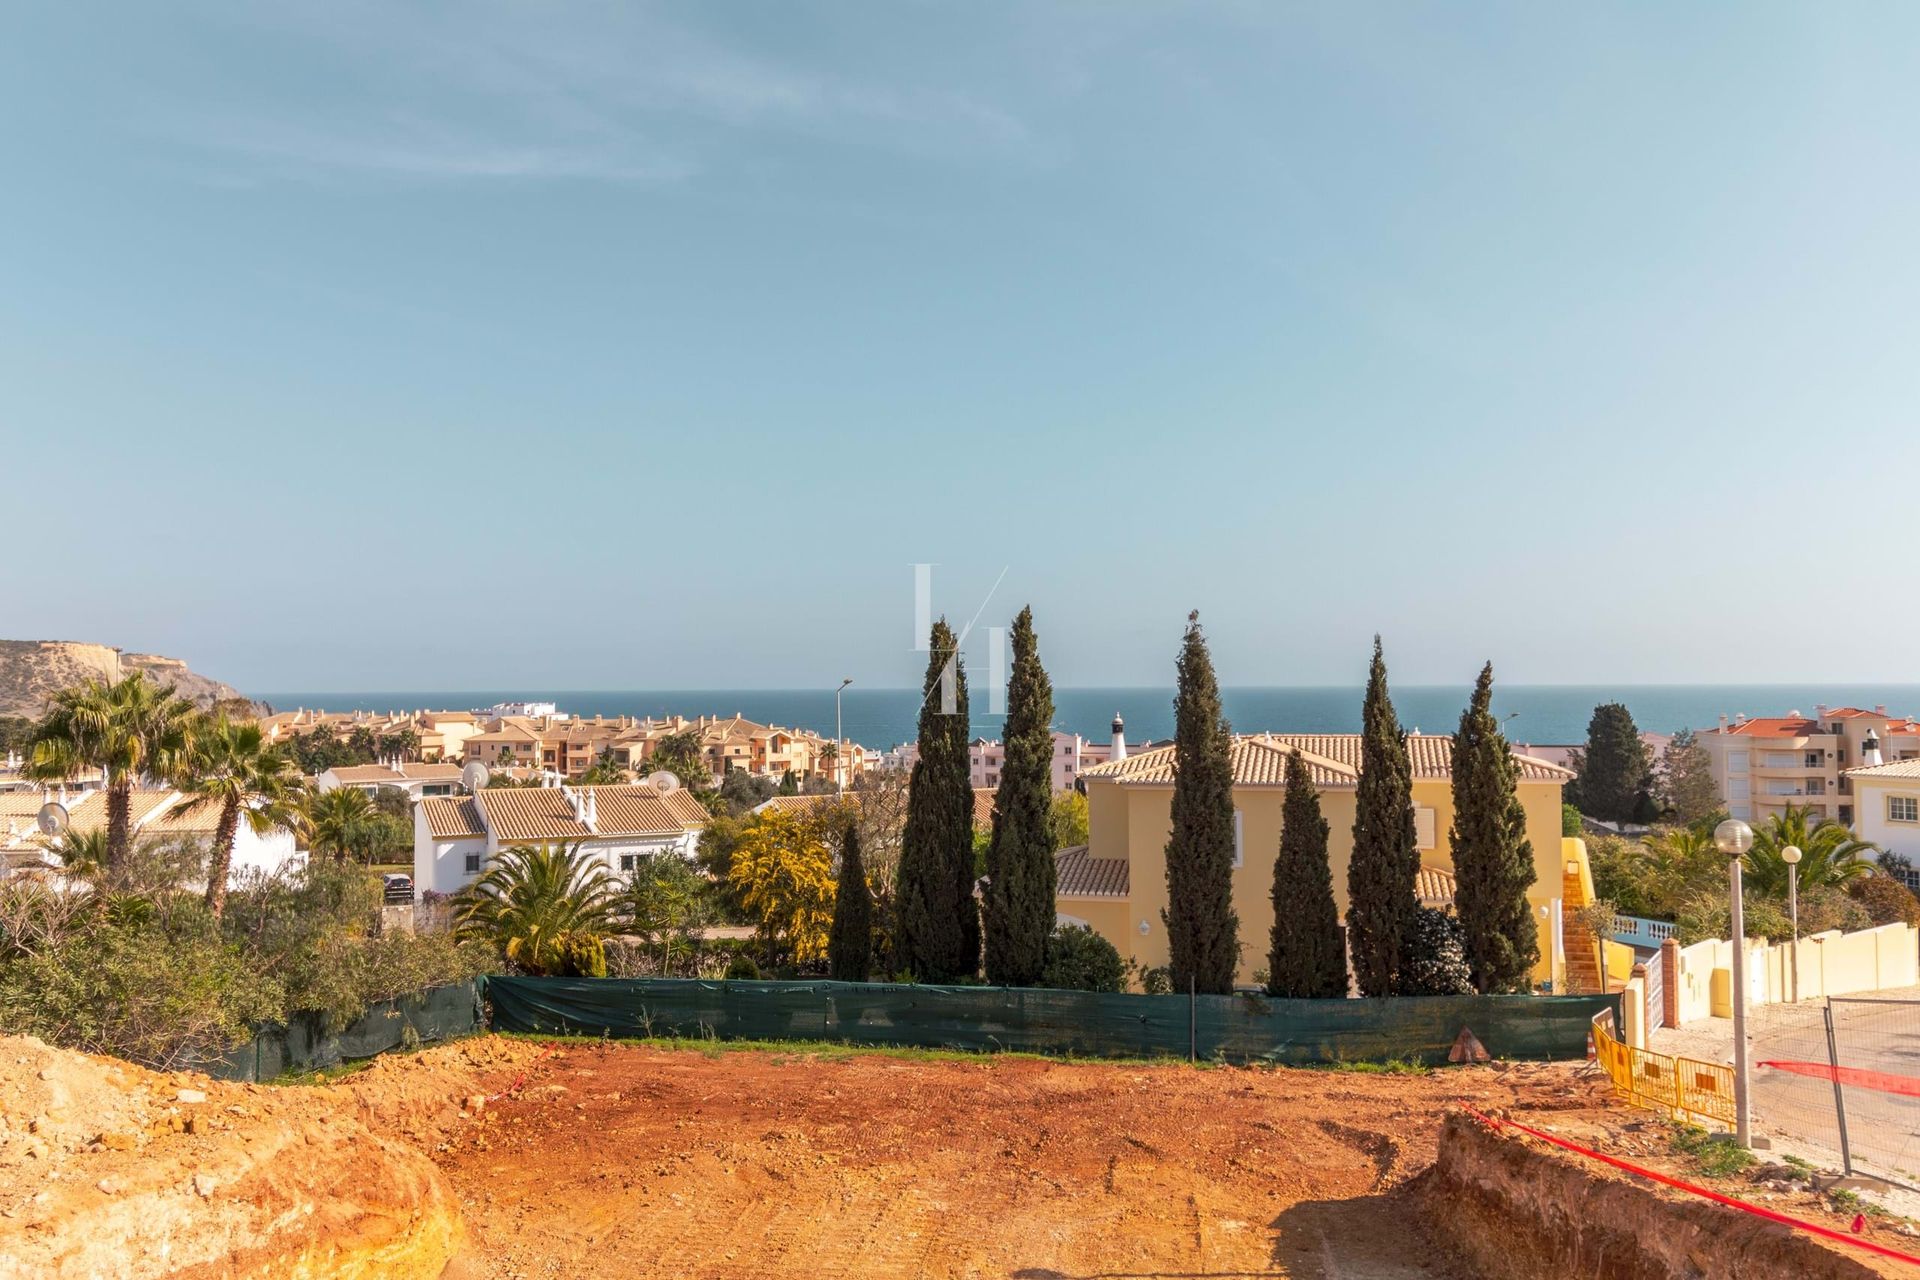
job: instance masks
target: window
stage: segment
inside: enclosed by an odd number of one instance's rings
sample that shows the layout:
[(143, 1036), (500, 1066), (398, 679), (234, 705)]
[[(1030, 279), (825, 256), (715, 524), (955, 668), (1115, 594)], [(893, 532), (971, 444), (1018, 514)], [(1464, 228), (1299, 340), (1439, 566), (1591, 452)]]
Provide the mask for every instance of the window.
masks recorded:
[(1894, 795), (1887, 798), (1887, 816), (1889, 821), (1900, 822), (1920, 822), (1920, 797)]
[(1422, 850), (1431, 850), (1436, 848), (1436, 811), (1429, 807), (1415, 806), (1414, 813), (1416, 832), (1416, 848)]
[(481, 868), (483, 854), (476, 852), (466, 853), (464, 860), (464, 870), (467, 875), (479, 875)]
[(619, 856), (619, 870), (624, 873), (632, 873), (637, 869), (638, 855), (631, 853), (624, 853)]
[(1734, 804), (1730, 806), (1731, 816), (1743, 819), (1750, 819), (1752, 815), (1751, 810), (1751, 806), (1747, 804)]
[(1729, 773), (1745, 773), (1749, 771), (1749, 753), (1745, 751), (1728, 752), (1727, 759), (1727, 768)]
[(1823, 753), (1816, 751), (1807, 751), (1804, 757), (1804, 766), (1810, 768), (1818, 768), (1822, 766), (1824, 761)]
[(1243, 813), (1235, 808), (1233, 816), (1233, 845), (1234, 849), (1232, 866), (1237, 869), (1244, 865)]

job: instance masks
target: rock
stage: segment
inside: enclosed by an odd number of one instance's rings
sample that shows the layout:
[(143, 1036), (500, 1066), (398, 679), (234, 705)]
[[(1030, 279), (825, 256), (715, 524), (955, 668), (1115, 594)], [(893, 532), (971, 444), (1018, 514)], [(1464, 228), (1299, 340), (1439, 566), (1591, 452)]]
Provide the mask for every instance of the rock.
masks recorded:
[(485, 1095), (476, 1093), (466, 1097), (462, 1102), (463, 1109), (474, 1114), (478, 1114), (484, 1111), (487, 1099)]
[(192, 1186), (195, 1193), (204, 1199), (210, 1197), (218, 1184), (218, 1180), (208, 1174), (201, 1172), (193, 1175)]
[(175, 1101), (187, 1104), (196, 1104), (205, 1103), (207, 1099), (205, 1091), (197, 1089), (181, 1089), (176, 1092)]
[(182, 1130), (188, 1134), (200, 1134), (205, 1132), (205, 1123), (197, 1114), (189, 1114), (181, 1120)]
[(102, 1193), (108, 1195), (117, 1194), (120, 1189), (120, 1184), (111, 1178), (104, 1178), (96, 1183), (96, 1188)]
[(131, 1151), (136, 1148), (137, 1142), (133, 1135), (124, 1133), (102, 1133), (97, 1140), (100, 1145), (108, 1150), (123, 1152)]

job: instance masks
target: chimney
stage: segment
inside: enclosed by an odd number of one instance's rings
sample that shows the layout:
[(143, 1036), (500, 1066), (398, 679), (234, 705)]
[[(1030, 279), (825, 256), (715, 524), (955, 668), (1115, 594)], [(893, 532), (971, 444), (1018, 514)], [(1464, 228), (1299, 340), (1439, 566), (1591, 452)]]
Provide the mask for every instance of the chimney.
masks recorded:
[(1876, 704), (1874, 710), (1877, 715), (1884, 716), (1887, 714), (1887, 709), (1885, 704)]
[(1719, 715), (1718, 719), (1719, 731), (1723, 733), (1727, 730), (1729, 723), (1728, 717), (1724, 713)]
[(1862, 766), (1873, 766), (1883, 763), (1880, 751), (1879, 740), (1872, 730), (1870, 730), (1862, 745)]
[(1829, 709), (1829, 705), (1821, 702), (1816, 705), (1816, 717), (1824, 719)]
[(1110, 760), (1117, 761), (1127, 759), (1127, 746), (1124, 730), (1124, 723), (1122, 718), (1117, 712), (1111, 724), (1111, 743)]

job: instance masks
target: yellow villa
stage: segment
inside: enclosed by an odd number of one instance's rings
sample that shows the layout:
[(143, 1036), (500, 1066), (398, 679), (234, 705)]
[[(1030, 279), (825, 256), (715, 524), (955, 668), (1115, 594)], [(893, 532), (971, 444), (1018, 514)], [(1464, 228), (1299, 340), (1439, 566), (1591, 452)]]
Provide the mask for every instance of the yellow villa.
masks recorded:
[[(1162, 967), (1170, 957), (1161, 914), (1166, 905), (1165, 850), (1171, 827), (1174, 747), (1168, 746), (1109, 761), (1082, 773), (1089, 809), (1089, 844), (1060, 852), (1057, 910), (1062, 922), (1089, 925), (1143, 967)], [(1272, 919), (1271, 882), (1280, 837), (1286, 758), (1297, 747), (1304, 755), (1330, 826), (1329, 849), (1336, 900), (1344, 916), (1361, 748), (1361, 735), (1264, 735), (1237, 737), (1232, 744), (1236, 842), (1233, 885), (1242, 951), (1237, 983), (1253, 985), (1255, 969), (1264, 969)], [(1516, 754), (1518, 795), (1525, 809), (1538, 879), (1530, 892), (1542, 938), (1535, 980), (1565, 987), (1555, 942), (1563, 880), (1561, 824), (1562, 787), (1573, 775), (1555, 764)], [(1409, 735), (1418, 844), (1422, 863), (1418, 894), (1426, 905), (1445, 905), (1452, 898), (1450, 736)]]

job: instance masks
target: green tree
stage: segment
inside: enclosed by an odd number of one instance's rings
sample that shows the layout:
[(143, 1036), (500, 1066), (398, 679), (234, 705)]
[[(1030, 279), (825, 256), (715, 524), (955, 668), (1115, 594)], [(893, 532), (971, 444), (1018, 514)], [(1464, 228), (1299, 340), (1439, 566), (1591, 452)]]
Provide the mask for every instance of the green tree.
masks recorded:
[(1661, 774), (1663, 779), (1666, 804), (1676, 820), (1682, 823), (1691, 823), (1716, 813), (1722, 806), (1712, 774), (1711, 757), (1691, 729), (1682, 729), (1669, 740), (1662, 754)]
[(899, 959), (907, 970), (923, 981), (944, 982), (976, 973), (979, 954), (978, 912), (972, 895), (973, 865), (972, 797), (968, 753), (968, 702), (964, 668), (952, 630), (942, 617), (931, 626), (929, 659), (919, 717), (918, 754), (909, 785), (895, 905)]
[(1051, 803), (1049, 822), (1055, 851), (1089, 843), (1090, 827), (1086, 795), (1078, 791), (1068, 791), (1055, 796)]
[(176, 694), (172, 685), (157, 685), (138, 669), (116, 681), (92, 680), (60, 691), (52, 697), (47, 714), (36, 724), (31, 737), (27, 773), (34, 778), (56, 782), (97, 768), (106, 778), (108, 850), (106, 876), (115, 878), (124, 864), (131, 840), (131, 793), (138, 778), (173, 776), (192, 747), (192, 734), (200, 718), (192, 703)]
[(1274, 867), (1271, 897), (1274, 913), (1268, 961), (1268, 994), (1286, 998), (1338, 998), (1348, 995), (1348, 976), (1328, 851), (1329, 828), (1302, 752), (1293, 750), (1286, 765), (1282, 831)]
[(828, 951), (831, 977), (836, 981), (865, 982), (870, 977), (874, 905), (861, 855), (858, 826), (849, 820), (843, 833)]
[(1381, 641), (1376, 635), (1363, 711), (1363, 735), (1348, 889), (1348, 941), (1356, 983), (1363, 996), (1397, 995), (1401, 968), (1416, 922), (1419, 860), (1411, 796), (1411, 765), (1406, 742), (1391, 701)]
[(770, 810), (745, 828), (732, 854), (730, 876), (732, 889), (758, 926), (769, 965), (774, 962), (776, 943), (783, 938), (795, 963), (806, 963), (822, 958), (826, 952), (835, 896), (830, 854), (815, 823), (785, 810)]
[(207, 807), (218, 810), (204, 899), (215, 921), (224, 913), (233, 854), (241, 821), (259, 836), (297, 825), (303, 785), (287, 757), (267, 744), (258, 722), (233, 722), (223, 718), (206, 723), (196, 732), (178, 783), (185, 798), (178, 811), (187, 814)]
[(1011, 630), (1012, 668), (1009, 676), (1004, 765), (994, 802), (984, 907), (985, 965), (989, 981), (1005, 986), (1031, 986), (1039, 982), (1046, 964), (1047, 942), (1054, 928), (1056, 873), (1051, 815), (1052, 734), (1053, 703), (1050, 680), (1040, 660), (1029, 606), (1018, 613)]
[(1465, 930), (1457, 918), (1440, 909), (1417, 907), (1406, 943), (1401, 975), (1398, 980), (1400, 994), (1410, 996), (1436, 996), (1473, 994), (1475, 988), (1465, 950)]
[(718, 914), (709, 883), (687, 860), (676, 853), (664, 852), (641, 856), (627, 879), (625, 899), (632, 929), (658, 947), (661, 974), (673, 974), (676, 962), (692, 957), (698, 952), (699, 931), (714, 920)]
[(1238, 918), (1233, 906), (1232, 875), (1235, 852), (1233, 777), (1230, 749), (1230, 727), (1222, 714), (1218, 685), (1196, 610), (1190, 614), (1177, 667), (1175, 756), (1170, 838), (1165, 852), (1168, 905), (1162, 914), (1170, 950), (1169, 966), (1175, 989), (1230, 995), (1239, 961)]
[(1788, 805), (1784, 814), (1775, 815), (1755, 828), (1752, 846), (1745, 856), (1747, 885), (1754, 891), (1783, 899), (1787, 896), (1789, 871), (1781, 852), (1789, 846), (1797, 846), (1803, 853), (1796, 872), (1800, 891), (1823, 887), (1844, 887), (1848, 881), (1871, 874), (1874, 863), (1866, 856), (1878, 849), (1876, 845), (1856, 838), (1847, 825), (1826, 817), (1812, 823), (1808, 808)]
[(699, 795), (711, 789), (711, 779), (699, 733), (690, 728), (662, 736), (642, 766), (644, 775), (663, 770), (671, 772), (687, 787)]
[(357, 787), (339, 787), (329, 791), (309, 790), (302, 799), (300, 821), (311, 855), (339, 862), (350, 859), (369, 860), (376, 837), (377, 812), (370, 797)]
[(1567, 798), (1589, 817), (1615, 823), (1651, 820), (1652, 771), (1648, 752), (1628, 708), (1618, 702), (1598, 705), (1591, 717), (1585, 746), (1574, 753), (1572, 764), (1578, 776), (1566, 787)]
[(1491, 709), (1492, 666), (1486, 663), (1453, 740), (1451, 778), (1454, 813), (1449, 839), (1456, 880), (1455, 904), (1464, 934), (1465, 955), (1475, 988), (1482, 994), (1529, 991), (1532, 968), (1539, 956), (1538, 931), (1527, 892), (1537, 879), (1532, 846), (1526, 834), (1526, 813), (1516, 794), (1516, 772), (1510, 748)]
[(610, 930), (622, 895), (616, 878), (578, 845), (515, 846), (501, 852), (489, 869), (460, 895), (454, 914), (459, 936), (490, 940), (510, 962), (533, 974), (558, 974), (576, 967), (577, 943), (604, 938)]

